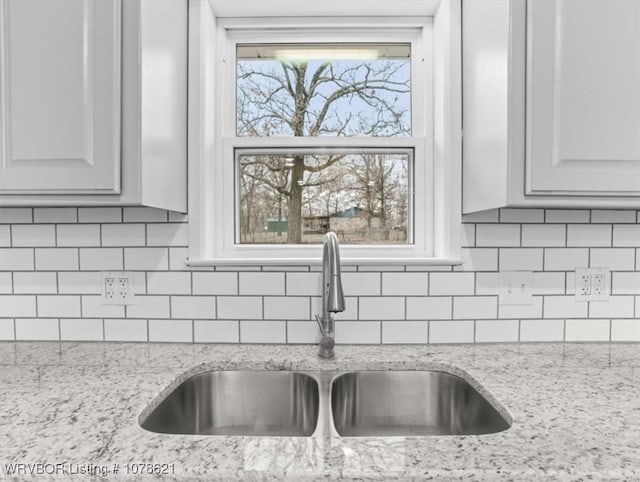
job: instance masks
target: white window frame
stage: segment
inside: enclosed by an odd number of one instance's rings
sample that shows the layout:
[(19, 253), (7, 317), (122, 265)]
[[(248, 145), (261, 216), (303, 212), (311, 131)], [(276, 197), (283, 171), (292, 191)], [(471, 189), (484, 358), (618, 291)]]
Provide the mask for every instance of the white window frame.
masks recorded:
[[(459, 77), (450, 86), (444, 67), (455, 56), (456, 46), (440, 39), (440, 49), (447, 43), (447, 52), (438, 51), (438, 30), (443, 30), (453, 39), (449, 28), (441, 28), (446, 22), (433, 17), (376, 17), (216, 18), (204, 2), (192, 2), (190, 16), (190, 121), (189, 144), (190, 187), (189, 198), (189, 264), (194, 266), (264, 264), (290, 265), (319, 263), (320, 251), (318, 245), (266, 245), (236, 244), (236, 149), (301, 148), (309, 149), (332, 148), (350, 149), (377, 148), (381, 150), (397, 148), (413, 150), (413, 244), (393, 245), (341, 245), (342, 264), (456, 264), (460, 262), (459, 241), (460, 224), (459, 131), (459, 112), (450, 112), (447, 101), (459, 104)], [(236, 137), (236, 43), (319, 43), (328, 42), (370, 43), (411, 42), (411, 94), (412, 136), (403, 138), (351, 137)], [(437, 69), (438, 57), (444, 68)], [(457, 59), (459, 71), (459, 38)]]

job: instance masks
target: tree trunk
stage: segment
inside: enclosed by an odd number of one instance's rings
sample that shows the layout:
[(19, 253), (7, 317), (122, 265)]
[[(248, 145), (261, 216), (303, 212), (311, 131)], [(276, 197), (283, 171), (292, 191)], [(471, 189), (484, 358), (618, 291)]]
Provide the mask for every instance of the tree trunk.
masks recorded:
[(287, 242), (291, 244), (297, 244), (301, 243), (302, 227), (302, 197), (303, 187), (301, 184), (304, 178), (304, 156), (294, 156), (294, 165), (291, 171), (291, 184), (289, 204), (288, 229), (287, 232)]

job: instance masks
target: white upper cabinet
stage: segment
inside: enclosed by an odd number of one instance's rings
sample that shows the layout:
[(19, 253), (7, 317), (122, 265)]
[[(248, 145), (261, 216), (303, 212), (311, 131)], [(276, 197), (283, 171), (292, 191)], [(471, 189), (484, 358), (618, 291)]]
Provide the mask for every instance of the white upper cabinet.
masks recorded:
[(504, 206), (640, 207), (640, 2), (624, 0), (517, 0), (511, 1), (469, 0), (463, 2), (463, 75), (464, 141), (463, 174), (464, 180), (463, 211), (468, 212)]
[(1, 33), (0, 38), (1, 91), (0, 104), (2, 134), (0, 174), (0, 191), (7, 193), (84, 193), (91, 192), (118, 193), (120, 189), (120, 1), (94, 2), (79, 0), (52, 1), (48, 0), (3, 0), (0, 4)]
[(143, 205), (186, 212), (187, 15), (187, 0), (157, 2), (137, 0), (0, 0), (0, 191), (0, 205)]
[(527, 123), (527, 194), (557, 193), (619, 196), (640, 194), (640, 1), (618, 0), (601, 1), (587, 0), (555, 1), (529, 1), (527, 15), (528, 26)]

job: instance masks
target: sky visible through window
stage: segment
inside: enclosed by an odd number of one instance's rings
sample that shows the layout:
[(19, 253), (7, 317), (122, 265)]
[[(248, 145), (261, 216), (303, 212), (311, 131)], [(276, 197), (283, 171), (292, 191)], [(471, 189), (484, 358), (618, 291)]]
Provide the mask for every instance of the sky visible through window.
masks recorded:
[[(277, 46), (250, 46), (238, 49), (236, 98), (237, 104), (237, 136), (244, 137), (294, 136), (299, 137), (340, 136), (405, 137), (411, 135), (410, 59), (408, 45), (375, 46), (384, 58), (370, 58), (367, 45), (330, 46), (329, 59), (323, 58), (328, 46), (317, 44), (294, 51), (292, 57), (276, 58)], [(406, 243), (410, 241), (407, 231), (409, 206), (411, 156), (392, 152), (343, 153), (292, 153), (284, 155), (239, 156), (238, 181), (240, 189), (239, 224), (239, 243), (318, 243), (323, 231), (332, 230), (338, 232), (342, 242), (355, 244)]]

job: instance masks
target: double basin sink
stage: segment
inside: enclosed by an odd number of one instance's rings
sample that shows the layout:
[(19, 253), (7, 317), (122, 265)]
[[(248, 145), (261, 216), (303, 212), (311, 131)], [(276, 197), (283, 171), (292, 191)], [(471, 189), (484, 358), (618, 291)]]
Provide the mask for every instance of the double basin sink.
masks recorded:
[(160, 433), (177, 434), (242, 436), (309, 436), (322, 435), (347, 437), (379, 436), (477, 435), (499, 432), (508, 429), (511, 422), (464, 378), (442, 371), (367, 371), (346, 372), (248, 371), (209, 371), (188, 378), (160, 400), (156, 400), (140, 417), (140, 425), (147, 430)]

